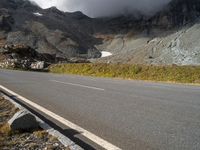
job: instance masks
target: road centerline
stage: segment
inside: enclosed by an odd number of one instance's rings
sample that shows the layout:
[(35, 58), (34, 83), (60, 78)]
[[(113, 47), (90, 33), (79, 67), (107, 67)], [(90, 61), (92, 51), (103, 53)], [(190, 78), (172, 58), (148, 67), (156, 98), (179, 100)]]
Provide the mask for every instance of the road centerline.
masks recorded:
[(68, 82), (64, 82), (56, 80), (49, 80), (52, 82), (61, 83), (62, 84), (76, 86), (86, 88), (95, 90), (104, 91), (105, 91), (105, 89), (92, 86), (90, 86), (79, 84)]

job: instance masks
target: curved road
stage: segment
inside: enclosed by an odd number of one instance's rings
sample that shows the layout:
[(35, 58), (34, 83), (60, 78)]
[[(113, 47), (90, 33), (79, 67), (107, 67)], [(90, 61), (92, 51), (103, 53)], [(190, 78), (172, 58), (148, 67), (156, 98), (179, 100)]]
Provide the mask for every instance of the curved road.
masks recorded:
[(122, 149), (133, 150), (143, 150), (150, 149), (154, 150), (158, 149), (167, 150), (196, 150), (200, 149), (200, 87), (195, 86), (177, 85), (138, 81), (120, 80), (109, 79), (77, 76), (73, 75), (59, 75), (47, 73), (24, 72), (18, 71), (0, 70), (0, 84), (27, 98), (87, 130)]

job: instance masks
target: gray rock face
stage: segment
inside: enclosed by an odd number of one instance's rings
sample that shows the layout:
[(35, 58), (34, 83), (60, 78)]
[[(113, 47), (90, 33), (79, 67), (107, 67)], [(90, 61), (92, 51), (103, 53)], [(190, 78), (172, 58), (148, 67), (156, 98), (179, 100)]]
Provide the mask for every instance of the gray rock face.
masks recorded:
[(22, 110), (18, 112), (13, 116), (14, 117), (10, 119), (8, 123), (9, 123), (10, 126), (13, 131), (32, 131), (39, 128), (39, 124), (34, 116), (27, 111), (26, 110)]
[(8, 10), (4, 8), (0, 8), (0, 30), (3, 30), (7, 32), (11, 30), (11, 26), (14, 22), (14, 20), (11, 15), (10, 15)]

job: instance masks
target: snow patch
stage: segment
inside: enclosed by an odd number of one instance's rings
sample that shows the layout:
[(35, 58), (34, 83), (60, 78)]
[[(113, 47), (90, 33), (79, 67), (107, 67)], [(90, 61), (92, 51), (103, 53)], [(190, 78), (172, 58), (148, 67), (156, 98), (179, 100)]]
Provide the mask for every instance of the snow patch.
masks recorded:
[(32, 14), (34, 14), (34, 15), (38, 16), (42, 16), (44, 15), (38, 12), (36, 12)]
[(102, 57), (107, 57), (112, 56), (112, 53), (105, 51), (101, 51), (101, 55), (102, 53), (101, 57), (104, 58)]

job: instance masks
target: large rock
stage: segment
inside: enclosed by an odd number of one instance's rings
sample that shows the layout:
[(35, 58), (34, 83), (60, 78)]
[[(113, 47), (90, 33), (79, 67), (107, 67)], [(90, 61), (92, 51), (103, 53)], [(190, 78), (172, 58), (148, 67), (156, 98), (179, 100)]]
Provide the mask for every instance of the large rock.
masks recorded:
[(39, 128), (39, 124), (36, 119), (35, 116), (32, 115), (32, 114), (25, 110), (22, 110), (18, 112), (13, 116), (14, 117), (10, 119), (8, 123), (9, 123), (10, 126), (13, 131), (31, 131), (35, 130)]
[[(0, 57), (1, 67), (3, 68), (11, 68), (30, 69), (37, 69), (41, 70), (43, 69), (52, 63), (63, 60), (63, 61), (67, 60), (64, 58), (60, 58), (59, 55), (42, 54), (37, 52), (36, 50), (25, 44), (6, 44), (2, 46), (0, 46)], [(2, 66), (3, 64), (3, 67)]]
[(45, 62), (43, 61), (38, 61), (31, 64), (31, 69), (36, 70), (43, 70), (45, 67)]

